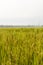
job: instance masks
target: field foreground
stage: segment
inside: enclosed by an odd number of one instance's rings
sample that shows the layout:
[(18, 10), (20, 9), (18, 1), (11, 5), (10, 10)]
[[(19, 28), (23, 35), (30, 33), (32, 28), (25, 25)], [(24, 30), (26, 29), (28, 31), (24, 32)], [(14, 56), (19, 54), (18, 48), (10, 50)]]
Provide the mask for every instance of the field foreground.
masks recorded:
[(43, 28), (0, 28), (0, 65), (43, 65)]

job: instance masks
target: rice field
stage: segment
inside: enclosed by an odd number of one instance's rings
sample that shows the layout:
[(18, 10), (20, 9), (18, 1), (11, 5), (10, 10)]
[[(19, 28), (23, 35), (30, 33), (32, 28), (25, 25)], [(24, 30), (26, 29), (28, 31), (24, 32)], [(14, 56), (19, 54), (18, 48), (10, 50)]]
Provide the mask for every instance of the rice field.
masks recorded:
[(0, 65), (43, 65), (43, 28), (0, 28)]

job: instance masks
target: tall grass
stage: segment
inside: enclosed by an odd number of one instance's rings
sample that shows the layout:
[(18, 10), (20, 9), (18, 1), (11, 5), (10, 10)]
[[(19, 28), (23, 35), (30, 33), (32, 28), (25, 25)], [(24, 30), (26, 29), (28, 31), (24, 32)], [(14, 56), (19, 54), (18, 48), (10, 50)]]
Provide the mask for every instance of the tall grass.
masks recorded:
[(11, 29), (13, 28), (9, 29), (10, 28), (6, 29), (0, 29), (0, 65), (43, 65), (43, 28), (15, 28)]

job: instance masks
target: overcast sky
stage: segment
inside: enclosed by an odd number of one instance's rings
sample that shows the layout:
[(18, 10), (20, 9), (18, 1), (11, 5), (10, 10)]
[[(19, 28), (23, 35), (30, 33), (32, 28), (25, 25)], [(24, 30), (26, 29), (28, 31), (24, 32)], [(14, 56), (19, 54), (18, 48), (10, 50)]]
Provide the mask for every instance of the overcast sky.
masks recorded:
[(10, 25), (8, 24), (13, 25), (43, 25), (43, 0), (0, 0), (0, 25)]

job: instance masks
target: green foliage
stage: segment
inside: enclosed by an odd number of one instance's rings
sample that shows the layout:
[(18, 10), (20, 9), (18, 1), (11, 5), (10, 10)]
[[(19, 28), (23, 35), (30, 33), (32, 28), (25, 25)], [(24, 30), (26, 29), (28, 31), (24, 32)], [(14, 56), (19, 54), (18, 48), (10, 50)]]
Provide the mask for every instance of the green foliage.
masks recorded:
[(9, 29), (5, 28), (6, 29), (1, 28), (0, 31), (0, 65), (43, 65), (43, 28), (7, 28)]

